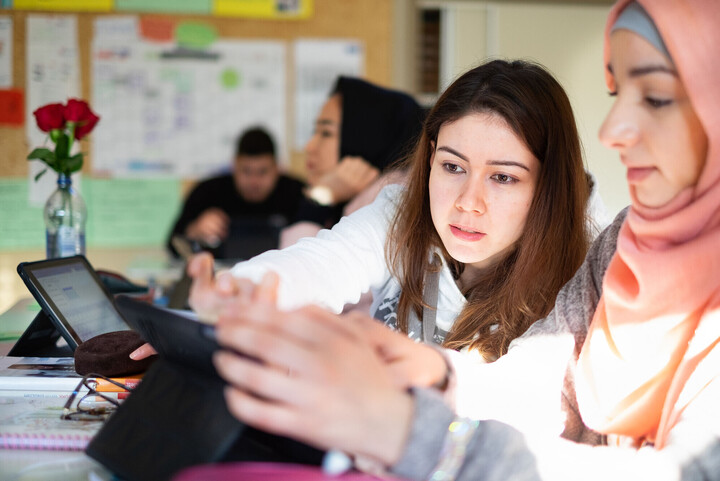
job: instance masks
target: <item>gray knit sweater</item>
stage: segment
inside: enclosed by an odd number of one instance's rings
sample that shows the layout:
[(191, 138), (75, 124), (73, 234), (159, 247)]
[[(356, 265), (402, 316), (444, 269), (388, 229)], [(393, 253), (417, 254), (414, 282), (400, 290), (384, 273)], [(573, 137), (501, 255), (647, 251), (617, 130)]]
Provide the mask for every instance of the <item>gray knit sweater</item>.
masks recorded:
[[(637, 480), (720, 480), (720, 385), (718, 381), (704, 391), (685, 412), (670, 434), (667, 446), (659, 451), (650, 446), (639, 449), (607, 445), (606, 439), (585, 426), (580, 417), (575, 398), (574, 377), (576, 361), (601, 294), (602, 279), (616, 248), (617, 235), (626, 215), (624, 210), (595, 241), (580, 269), (558, 295), (554, 309), (546, 318), (535, 323), (528, 332), (512, 344), (508, 353), (496, 363), (458, 371), (457, 388), (461, 393), (463, 385), (471, 385), (482, 394), (473, 396), (474, 407), (454, 410), (483, 420), (468, 444), (457, 479), (464, 480)], [(428, 390), (416, 390), (413, 424), (402, 458), (392, 469), (393, 474), (410, 479), (429, 479), (438, 464), (449, 424), (457, 415), (439, 394)], [(524, 429), (528, 418), (541, 421), (554, 418), (552, 408), (563, 415), (562, 428), (555, 431)], [(511, 405), (511, 414), (501, 414), (492, 404)], [(508, 385), (517, 387), (511, 400)], [(542, 399), (550, 400), (554, 405), (550, 408)]]

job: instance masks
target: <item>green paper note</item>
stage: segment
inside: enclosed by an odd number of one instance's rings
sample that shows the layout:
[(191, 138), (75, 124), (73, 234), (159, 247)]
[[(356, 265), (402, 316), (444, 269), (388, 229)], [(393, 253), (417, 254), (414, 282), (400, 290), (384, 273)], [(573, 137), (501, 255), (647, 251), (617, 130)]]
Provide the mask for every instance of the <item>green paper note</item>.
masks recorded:
[(115, 9), (119, 11), (165, 12), (184, 13), (192, 13), (209, 14), (211, 11), (211, 0), (174, 0), (170, 1), (166, 0), (115, 0)]
[(175, 37), (178, 44), (182, 47), (193, 49), (205, 49), (214, 43), (217, 39), (217, 32), (213, 26), (208, 24), (193, 22), (183, 22), (178, 25), (175, 30)]
[(88, 224), (86, 233), (89, 246), (109, 247), (154, 246), (163, 245), (179, 211), (181, 202), (179, 181), (175, 179), (83, 179), (82, 190), (88, 212)]
[(45, 246), (45, 227), (42, 208), (29, 206), (28, 181), (26, 177), (20, 178), (6, 178), (0, 179), (0, 224), (2, 228), (2, 235), (0, 235), (0, 249), (29, 249)]

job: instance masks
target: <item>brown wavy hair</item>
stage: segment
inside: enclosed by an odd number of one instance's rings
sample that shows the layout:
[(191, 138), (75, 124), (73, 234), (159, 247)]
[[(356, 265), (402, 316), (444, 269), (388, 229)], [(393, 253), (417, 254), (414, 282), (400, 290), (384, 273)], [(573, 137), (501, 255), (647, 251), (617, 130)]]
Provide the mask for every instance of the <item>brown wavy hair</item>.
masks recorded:
[(511, 341), (525, 332), (531, 323), (549, 314), (559, 290), (572, 276), (584, 259), (589, 243), (586, 215), (589, 187), (583, 163), (582, 151), (570, 103), (562, 87), (542, 66), (530, 62), (494, 60), (470, 70), (457, 79), (441, 96), (426, 118), (421, 136), (413, 152), (405, 161), (409, 184), (399, 205), (421, 207), (417, 209), (400, 209), (392, 222), (386, 248), (388, 264), (402, 288), (398, 306), (398, 326), (406, 333), (411, 312), (422, 318), (424, 280), (426, 272), (438, 268), (431, 265), (431, 253), (438, 249), (458, 279), (465, 265), (449, 257), (437, 233), (431, 217), (428, 187), (431, 155), (441, 127), (470, 114), (491, 113), (503, 118), (541, 164), (539, 177), (524, 229), (514, 249), (470, 285), (463, 288), (463, 293), (468, 301), (445, 340), (444, 346), (455, 349), (467, 347), (478, 349), (487, 360), (495, 360), (506, 352)]

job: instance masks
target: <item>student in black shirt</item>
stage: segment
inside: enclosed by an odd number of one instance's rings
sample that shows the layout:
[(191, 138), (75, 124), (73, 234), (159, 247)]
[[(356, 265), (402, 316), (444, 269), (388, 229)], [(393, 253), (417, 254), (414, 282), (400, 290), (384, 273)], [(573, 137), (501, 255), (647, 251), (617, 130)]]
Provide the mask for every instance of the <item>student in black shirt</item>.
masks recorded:
[(229, 237), (231, 220), (240, 218), (244, 219), (265, 220), (279, 228), (295, 220), (299, 203), (303, 196), (304, 183), (280, 173), (276, 160), (274, 144), (267, 132), (260, 128), (253, 128), (244, 132), (239, 138), (232, 172), (203, 181), (196, 186), (187, 198), (168, 240), (167, 246), (170, 251), (177, 254), (171, 243), (172, 236), (179, 235), (208, 249), (217, 256), (223, 253), (223, 244)]

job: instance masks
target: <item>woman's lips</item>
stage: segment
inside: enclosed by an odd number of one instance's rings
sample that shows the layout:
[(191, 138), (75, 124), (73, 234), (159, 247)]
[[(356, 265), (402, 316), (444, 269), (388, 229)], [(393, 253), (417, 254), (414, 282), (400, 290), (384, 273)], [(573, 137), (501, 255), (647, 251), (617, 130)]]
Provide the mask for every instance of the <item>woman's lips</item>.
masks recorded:
[(633, 168), (628, 168), (626, 176), (628, 183), (637, 183), (642, 181), (655, 171), (655, 167), (635, 167)]
[(454, 225), (450, 225), (450, 229), (452, 233), (456, 238), (467, 241), (477, 241), (482, 239), (486, 234), (481, 232), (471, 231), (468, 229), (459, 227)]

